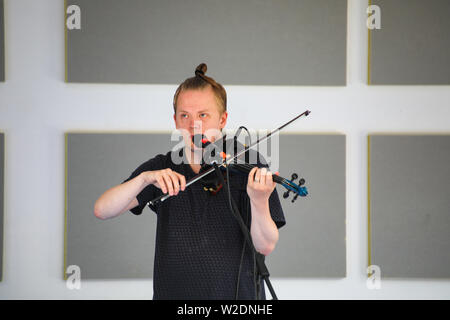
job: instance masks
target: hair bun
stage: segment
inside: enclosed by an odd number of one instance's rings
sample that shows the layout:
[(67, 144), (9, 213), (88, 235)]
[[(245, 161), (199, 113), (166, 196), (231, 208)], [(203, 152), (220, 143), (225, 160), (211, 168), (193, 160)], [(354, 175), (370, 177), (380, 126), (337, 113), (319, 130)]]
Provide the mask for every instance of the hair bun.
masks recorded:
[(207, 65), (204, 63), (202, 63), (196, 67), (195, 71), (195, 75), (197, 76), (201, 75), (205, 75), (205, 74), (207, 70)]

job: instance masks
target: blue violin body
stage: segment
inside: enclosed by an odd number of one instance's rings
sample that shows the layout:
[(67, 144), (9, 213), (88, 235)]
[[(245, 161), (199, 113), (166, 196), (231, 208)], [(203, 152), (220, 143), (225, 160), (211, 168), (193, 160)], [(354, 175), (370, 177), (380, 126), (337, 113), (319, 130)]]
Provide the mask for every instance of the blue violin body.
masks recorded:
[[(296, 195), (292, 200), (293, 203), (297, 198), (298, 196), (302, 197), (306, 197), (308, 194), (308, 189), (304, 186), (305, 180), (302, 178), (300, 179), (298, 184), (294, 182), (298, 177), (297, 173), (292, 173), (291, 181), (278, 175), (274, 174), (272, 177), (273, 181), (281, 185), (287, 189), (283, 194), (283, 198), (288, 198), (291, 191)], [(207, 179), (202, 179), (203, 185), (205, 190), (209, 190), (213, 193), (217, 193), (222, 187), (217, 176), (213, 174), (209, 175)], [(251, 164), (243, 163), (232, 163), (227, 165), (230, 171), (242, 174), (247, 174), (256, 166)], [(205, 164), (200, 172), (208, 170), (211, 166)], [(223, 171), (227, 170), (224, 165), (221, 169)]]

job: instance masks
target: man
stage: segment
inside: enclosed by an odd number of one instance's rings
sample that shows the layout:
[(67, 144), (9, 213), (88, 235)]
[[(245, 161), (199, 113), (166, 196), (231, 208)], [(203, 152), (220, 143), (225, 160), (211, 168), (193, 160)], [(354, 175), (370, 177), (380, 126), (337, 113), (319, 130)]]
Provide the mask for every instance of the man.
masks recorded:
[[(152, 208), (157, 214), (157, 223), (154, 274), (154, 299), (254, 299), (259, 295), (264, 298), (264, 286), (260, 286), (262, 292), (256, 292), (255, 263), (254, 254), (245, 243), (243, 234), (236, 220), (230, 212), (228, 192), (223, 188), (215, 193), (206, 192), (200, 183), (195, 183), (186, 188), (186, 182), (197, 174), (201, 167), (200, 159), (201, 151), (192, 142), (192, 137), (196, 134), (204, 134), (210, 141), (214, 141), (220, 137), (213, 132), (220, 132), (225, 127), (228, 114), (226, 110), (226, 93), (223, 87), (213, 79), (205, 75), (206, 65), (202, 64), (197, 67), (194, 77), (186, 79), (178, 88), (173, 99), (175, 127), (184, 133), (185, 146), (182, 153), (184, 162), (178, 165), (172, 161), (174, 155), (171, 151), (164, 155), (160, 154), (139, 166), (123, 183), (108, 190), (96, 201), (94, 213), (100, 220), (115, 217), (129, 210), (139, 216), (149, 201), (163, 194), (169, 193), (172, 197)], [(232, 175), (229, 182), (232, 196), (239, 206), (242, 216), (250, 230), (251, 238), (255, 248), (260, 254), (267, 255), (273, 251), (278, 240), (278, 228), (286, 223), (272, 177), (272, 173), (265, 168), (254, 167), (247, 175)]]

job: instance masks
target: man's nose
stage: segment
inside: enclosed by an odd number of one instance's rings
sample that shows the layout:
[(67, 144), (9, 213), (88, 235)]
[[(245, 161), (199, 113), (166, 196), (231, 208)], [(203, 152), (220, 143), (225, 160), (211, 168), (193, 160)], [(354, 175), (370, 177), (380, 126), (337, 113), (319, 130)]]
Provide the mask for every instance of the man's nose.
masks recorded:
[(201, 132), (202, 128), (202, 121), (198, 120), (191, 120), (190, 127), (192, 129), (197, 132)]

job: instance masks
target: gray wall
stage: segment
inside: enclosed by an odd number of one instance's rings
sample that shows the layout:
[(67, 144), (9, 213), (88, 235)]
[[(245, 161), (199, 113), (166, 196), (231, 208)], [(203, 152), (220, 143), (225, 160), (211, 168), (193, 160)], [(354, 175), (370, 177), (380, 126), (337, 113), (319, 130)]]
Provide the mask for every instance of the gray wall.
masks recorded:
[(4, 168), (5, 170), (4, 161), (5, 157), (4, 148), (4, 134), (0, 132), (0, 281), (4, 280), (3, 279), (3, 245), (4, 223)]
[(448, 34), (450, 27), (450, 1), (446, 0), (372, 0), (371, 3), (380, 7), (381, 11), (381, 29), (370, 31), (370, 67), (369, 84), (425, 85), (432, 84), (450, 84), (450, 38)]
[(4, 1), (0, 0), (0, 81), (5, 81), (5, 36), (4, 11)]
[(381, 277), (402, 278), (450, 278), (450, 190), (449, 186), (450, 176), (450, 135), (402, 135), (378, 134), (369, 136), (370, 160), (370, 236), (369, 241), (370, 259), (369, 263), (380, 267)]
[[(64, 225), (64, 132), (76, 129), (107, 131), (116, 130), (171, 130), (173, 126), (170, 102), (175, 90), (174, 86), (128, 85), (77, 85), (60, 83), (65, 69), (61, 59), (65, 41), (62, 35), (64, 2), (49, 0), (44, 1), (13, 0), (5, 2), (7, 18), (7, 34), (8, 70), (14, 71), (10, 81), (0, 85), (0, 130), (6, 131), (6, 151), (5, 192), (4, 279), (0, 286), (0, 299), (147, 299), (152, 297), (152, 280), (128, 281), (124, 280), (83, 282), (80, 290), (68, 290), (61, 279)], [(365, 88), (361, 80), (366, 78), (367, 67), (362, 56), (367, 50), (367, 31), (365, 27), (367, 1), (350, 1), (349, 6), (349, 61), (348, 85), (343, 91), (332, 87), (270, 87), (232, 86), (228, 91), (230, 98), (228, 126), (246, 125), (250, 128), (268, 128), (280, 124), (299, 112), (305, 106), (311, 107), (311, 115), (287, 128), (294, 131), (337, 130), (346, 133), (348, 172), (347, 278), (343, 280), (317, 278), (284, 280), (273, 278), (274, 287), (280, 299), (450, 299), (450, 279), (410, 279), (399, 281), (382, 278), (382, 290), (368, 290), (366, 286), (367, 248), (367, 162), (367, 130), (394, 132), (450, 132), (450, 116), (450, 91), (447, 87), (417, 86), (404, 86), (400, 88), (381, 86)], [(33, 192), (27, 192), (27, 201), (23, 201), (24, 188), (23, 181), (32, 181)], [(29, 159), (32, 155), (34, 166), (23, 165), (23, 159)], [(299, 199), (298, 205), (304, 205), (307, 199)], [(305, 170), (304, 176), (311, 185), (311, 180)], [(34, 21), (32, 30), (27, 22)]]
[(177, 84), (194, 74), (195, 66), (204, 61), (210, 69), (208, 73), (224, 84), (245, 85), (346, 85), (346, 54), (347, 0), (227, 0), (190, 0), (186, 1), (144, 0), (121, 1), (117, 0), (68, 0), (66, 5), (77, 4), (81, 10), (81, 30), (67, 30), (67, 82), (144, 83)]
[[(158, 134), (135, 134), (69, 133), (67, 137), (67, 222), (66, 267), (73, 264), (80, 266), (82, 279), (127, 278), (152, 278), (156, 218), (153, 212), (146, 208), (141, 216), (137, 217), (130, 213), (122, 215), (115, 219), (102, 221), (93, 216), (94, 201), (107, 189), (123, 181), (142, 163), (159, 153), (164, 153), (170, 150), (170, 135), (164, 133)], [(311, 194), (305, 198), (298, 198), (295, 203), (291, 203), (292, 195), (288, 200), (283, 199), (284, 187), (277, 187), (288, 224), (280, 230), (280, 241), (275, 252), (268, 258), (268, 265), (273, 277), (344, 277), (346, 273), (345, 256), (345, 135), (280, 135), (280, 174), (290, 180), (291, 173), (295, 172), (306, 179)]]

